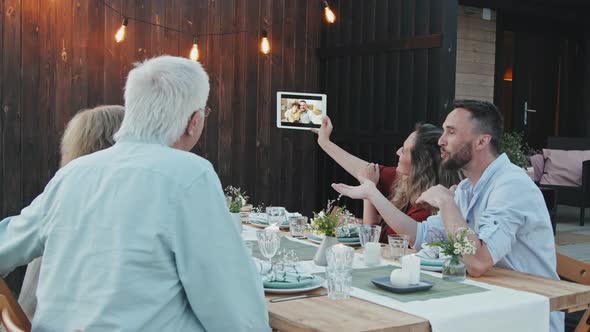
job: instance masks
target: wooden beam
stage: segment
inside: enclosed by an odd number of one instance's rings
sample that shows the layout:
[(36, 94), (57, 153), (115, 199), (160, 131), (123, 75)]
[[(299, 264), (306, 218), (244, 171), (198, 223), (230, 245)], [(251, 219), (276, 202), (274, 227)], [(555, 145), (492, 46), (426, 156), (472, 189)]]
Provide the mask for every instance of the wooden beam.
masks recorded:
[(370, 55), (388, 53), (401, 50), (409, 50), (422, 49), (439, 48), (442, 44), (442, 38), (441, 34), (430, 34), (432, 35), (418, 36), (407, 39), (401, 39), (386, 41), (373, 42), (362, 44), (349, 45), (341, 47), (321, 48), (318, 49), (318, 55), (323, 58), (347, 56)]

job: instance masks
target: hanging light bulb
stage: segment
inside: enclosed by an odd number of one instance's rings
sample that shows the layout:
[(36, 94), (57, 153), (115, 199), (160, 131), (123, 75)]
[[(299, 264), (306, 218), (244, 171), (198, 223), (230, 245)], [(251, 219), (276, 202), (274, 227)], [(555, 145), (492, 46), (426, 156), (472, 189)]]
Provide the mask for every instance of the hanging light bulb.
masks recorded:
[(193, 44), (192, 48), (190, 52), (189, 58), (194, 61), (198, 61), (199, 59), (199, 52), (197, 42), (197, 34), (193, 35)]
[(124, 17), (123, 23), (117, 32), (115, 36), (115, 39), (117, 43), (119, 43), (124, 40), (125, 34), (125, 30), (128, 23), (128, 18), (126, 17)]
[(261, 40), (260, 49), (263, 54), (268, 54), (270, 51), (270, 44), (268, 38), (266, 29), (261, 32)]
[(324, 1), (324, 10), (325, 18), (328, 23), (334, 23), (336, 19), (336, 17), (333, 11), (331, 10), (327, 1)]

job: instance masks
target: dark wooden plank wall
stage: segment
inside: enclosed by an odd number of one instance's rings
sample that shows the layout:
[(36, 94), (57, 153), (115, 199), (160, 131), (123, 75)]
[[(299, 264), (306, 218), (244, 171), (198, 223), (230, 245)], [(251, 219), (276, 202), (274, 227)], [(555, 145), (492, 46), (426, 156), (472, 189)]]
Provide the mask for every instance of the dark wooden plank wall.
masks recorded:
[[(319, 92), (317, 49), (320, 45), (321, 28), (324, 24), (322, 8), (317, 0), (133, 0), (106, 0), (108, 4), (128, 15), (188, 32), (183, 34), (133, 21), (129, 22), (125, 42), (116, 44), (113, 38), (123, 19), (98, 0), (71, 0), (49, 1), (27, 0), (0, 0), (0, 78), (0, 162), (2, 166), (0, 178), (0, 215), (4, 217), (16, 214), (41, 192), (59, 166), (59, 142), (65, 125), (78, 110), (102, 104), (121, 104), (125, 79), (134, 62), (162, 54), (188, 56), (192, 43), (192, 33), (226, 35), (199, 37), (201, 61), (210, 75), (211, 91), (209, 102), (215, 112), (207, 119), (205, 132), (194, 152), (210, 160), (218, 172), (223, 186), (232, 185), (244, 188), (256, 204), (284, 205), (290, 210), (311, 214), (316, 208), (316, 148), (313, 134), (302, 131), (277, 130), (275, 123), (276, 91)], [(260, 29), (268, 29), (272, 50), (270, 55), (264, 55), (259, 52)], [(13, 279), (18, 280), (22, 275), (21, 269)]]
[[(328, 94), (328, 111), (334, 125), (333, 140), (348, 151), (366, 160), (392, 166), (397, 162), (396, 152), (417, 122), (424, 121), (440, 125), (449, 109), (454, 93), (457, 1), (431, 0), (339, 0), (334, 4), (340, 20), (339, 24), (323, 28), (324, 40), (321, 51), (320, 88)], [(324, 202), (337, 196), (328, 184), (335, 182), (355, 183), (354, 178), (346, 173), (329, 158), (321, 153), (318, 159), (318, 171), (321, 175), (318, 188), (320, 200)], [(359, 201), (344, 200), (345, 204), (360, 215), (361, 211)]]
[[(225, 35), (199, 37), (201, 60), (210, 75), (211, 91), (209, 102), (215, 112), (208, 120), (202, 139), (195, 151), (213, 162), (224, 185), (242, 186), (252, 197), (255, 203), (284, 204), (290, 209), (311, 212), (315, 205), (314, 185), (315, 145), (313, 135), (307, 132), (275, 129), (274, 113), (277, 90), (318, 92), (318, 58), (316, 54), (323, 22), (322, 9), (318, 1), (278, 0), (224, 0), (212, 1), (172, 0), (107, 0), (108, 4), (128, 15), (188, 32), (184, 34), (130, 20), (124, 43), (116, 44), (113, 37), (123, 18), (107, 8), (98, 0), (41, 1), (25, 0), (1, 0), (2, 20), (0, 37), (2, 46), (0, 74), (2, 141), (2, 175), (0, 179), (0, 215), (5, 216), (17, 213), (37, 195), (57, 169), (59, 161), (59, 140), (65, 125), (78, 110), (104, 103), (122, 103), (122, 89), (127, 74), (135, 61), (161, 54), (187, 56), (192, 42), (192, 33)], [(273, 53), (263, 56), (259, 51), (259, 35), (262, 28), (269, 30)]]

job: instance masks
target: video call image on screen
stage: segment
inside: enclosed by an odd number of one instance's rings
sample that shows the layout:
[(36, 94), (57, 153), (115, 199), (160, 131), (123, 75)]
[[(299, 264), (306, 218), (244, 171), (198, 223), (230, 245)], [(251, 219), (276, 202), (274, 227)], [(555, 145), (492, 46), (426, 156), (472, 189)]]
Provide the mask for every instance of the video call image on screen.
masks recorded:
[(322, 108), (322, 96), (298, 95), (289, 95), (283, 94), (281, 98), (281, 125), (286, 126), (293, 127), (320, 128), (322, 116), (324, 114), (324, 110)]

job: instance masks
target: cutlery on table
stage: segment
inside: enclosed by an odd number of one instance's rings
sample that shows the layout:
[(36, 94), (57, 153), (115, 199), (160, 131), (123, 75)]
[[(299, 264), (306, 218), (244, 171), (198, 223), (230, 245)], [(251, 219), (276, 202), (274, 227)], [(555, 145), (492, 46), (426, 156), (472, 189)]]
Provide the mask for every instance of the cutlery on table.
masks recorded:
[(321, 293), (319, 294), (305, 294), (303, 295), (286, 297), (278, 298), (271, 299), (270, 302), (274, 303), (300, 299), (308, 298), (325, 296), (329, 294), (325, 293)]

